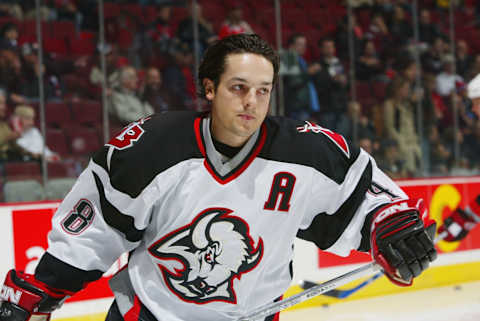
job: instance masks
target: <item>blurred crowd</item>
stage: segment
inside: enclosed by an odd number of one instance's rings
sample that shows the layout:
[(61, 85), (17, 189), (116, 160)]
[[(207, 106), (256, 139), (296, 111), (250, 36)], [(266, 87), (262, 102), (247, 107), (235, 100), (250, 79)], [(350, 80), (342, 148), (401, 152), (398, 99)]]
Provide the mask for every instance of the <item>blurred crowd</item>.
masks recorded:
[[(416, 43), (411, 0), (352, 0), (353, 14), (351, 21), (347, 20), (345, 1), (303, 0), (282, 0), (282, 22), (283, 44), (280, 73), (283, 84), (284, 115), (303, 120), (310, 120), (338, 132), (357, 143), (375, 157), (380, 167), (395, 179), (423, 175), (473, 175), (480, 171), (480, 123), (466, 94), (466, 84), (480, 72), (480, 50), (479, 5), (474, 1), (457, 1), (455, 12), (455, 40), (450, 40), (448, 1), (418, 1), (418, 41)], [(74, 104), (102, 101), (102, 93), (106, 95), (111, 133), (118, 131), (124, 125), (152, 113), (181, 109), (200, 110), (207, 107), (197, 96), (194, 65), (195, 49), (200, 57), (207, 46), (218, 39), (236, 33), (258, 33), (275, 44), (274, 2), (269, 0), (222, 1), (203, 0), (193, 7), (189, 1), (159, 0), (111, 1), (104, 5), (106, 45), (99, 46), (98, 4), (96, 0), (43, 0), (39, 15), (42, 20), (43, 64), (39, 60), (39, 50), (35, 18), (35, 0), (2, 0), (0, 5), (0, 158), (5, 161), (40, 160), (45, 141), (40, 133), (39, 104), (39, 80), (43, 82), (45, 100), (50, 104), (59, 103), (76, 117), (71, 109)], [(60, 162), (76, 155), (70, 150), (56, 152), (57, 146), (46, 138), (48, 162)], [(100, 145), (103, 141), (102, 120), (99, 116), (98, 123), (89, 124), (88, 131), (96, 133)], [(106, 90), (102, 92), (102, 74), (100, 54), (105, 54), (107, 75)], [(199, 43), (194, 45), (192, 13), (197, 21)], [(50, 129), (56, 133), (63, 129), (61, 125)], [(66, 135), (67, 147), (75, 146)]]

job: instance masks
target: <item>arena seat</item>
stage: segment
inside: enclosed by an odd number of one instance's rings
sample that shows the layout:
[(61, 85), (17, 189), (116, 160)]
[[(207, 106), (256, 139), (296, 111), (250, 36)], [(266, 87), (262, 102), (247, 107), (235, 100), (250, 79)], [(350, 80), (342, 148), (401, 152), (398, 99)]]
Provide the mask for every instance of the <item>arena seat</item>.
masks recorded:
[(52, 27), (52, 37), (59, 39), (61, 39), (72, 38), (76, 36), (76, 30), (75, 25), (73, 22), (69, 21), (53, 21), (52, 23), (51, 21)]
[(50, 200), (63, 200), (68, 193), (76, 182), (76, 178), (64, 177), (59, 178), (53, 178), (48, 180), (44, 188), (45, 192), (45, 199)]
[(72, 121), (70, 109), (68, 105), (64, 103), (58, 102), (49, 102), (45, 104), (45, 115), (47, 127), (52, 128), (62, 128), (66, 127), (70, 125)]
[(8, 162), (4, 164), (5, 177), (8, 181), (30, 179), (40, 179), (41, 175), (41, 170), (40, 163), (35, 161), (30, 162)]
[(45, 200), (45, 191), (43, 187), (38, 180), (29, 179), (27, 180), (11, 181), (7, 181), (3, 187), (4, 201), (7, 202), (17, 202), (32, 201)]
[(66, 156), (66, 155), (70, 154), (69, 149), (67, 145), (66, 137), (63, 131), (59, 129), (47, 129), (46, 134), (46, 143), (49, 148), (53, 151), (57, 153), (62, 156)]
[(76, 156), (89, 156), (100, 148), (100, 136), (97, 130), (95, 129), (79, 126), (73, 126), (65, 130), (66, 131), (67, 141), (73, 155)]
[(92, 40), (88, 39), (78, 38), (70, 38), (69, 40), (70, 52), (73, 55), (78, 56), (82, 56), (86, 55), (89, 56), (94, 54), (95, 50), (95, 45)]
[(97, 127), (101, 124), (103, 117), (103, 112), (101, 103), (94, 101), (83, 100), (81, 101), (72, 103), (72, 110), (75, 121), (78, 124), (84, 125), (92, 127)]

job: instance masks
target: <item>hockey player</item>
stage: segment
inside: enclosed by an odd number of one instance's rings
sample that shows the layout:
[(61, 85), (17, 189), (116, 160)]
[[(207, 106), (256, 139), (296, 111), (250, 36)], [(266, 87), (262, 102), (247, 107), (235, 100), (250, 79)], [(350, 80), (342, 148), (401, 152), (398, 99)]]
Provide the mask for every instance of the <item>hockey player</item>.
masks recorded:
[(241, 34), (222, 39), (206, 51), (198, 73), (204, 96), (211, 104), (211, 113), (178, 112), (155, 115), (132, 123), (96, 153), (54, 215), (47, 251), (41, 259), (33, 276), (12, 269), (6, 276), (0, 321), (27, 320), (33, 315), (47, 318), (65, 299), (100, 277), (123, 252), (130, 252), (128, 266), (113, 277), (110, 284), (116, 298), (107, 315), (107, 320), (217, 321), (235, 320), (255, 308), (278, 299), (290, 284), (294, 237), (314, 242), (320, 249), (347, 256), (352, 249), (371, 252), (374, 260), (380, 264), (393, 283), (407, 286), (437, 257), (431, 234), (436, 227), (427, 220), (427, 213), (421, 201), (408, 199), (407, 195), (377, 168), (375, 161), (364, 151), (350, 145), (342, 136), (312, 123), (267, 116), (270, 98), (279, 67), (278, 57), (272, 48), (258, 36)]

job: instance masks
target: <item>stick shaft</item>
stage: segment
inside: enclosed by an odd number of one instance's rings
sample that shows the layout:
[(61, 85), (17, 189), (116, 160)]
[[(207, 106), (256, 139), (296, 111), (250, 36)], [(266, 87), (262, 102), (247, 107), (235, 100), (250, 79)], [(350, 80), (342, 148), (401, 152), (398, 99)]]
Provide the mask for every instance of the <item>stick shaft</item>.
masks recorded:
[(372, 262), (342, 275), (331, 280), (320, 284), (302, 292), (281, 301), (265, 305), (254, 310), (248, 315), (237, 320), (238, 321), (253, 321), (264, 318), (314, 297), (329, 291), (359, 278), (376, 272), (380, 270), (380, 268), (376, 263)]

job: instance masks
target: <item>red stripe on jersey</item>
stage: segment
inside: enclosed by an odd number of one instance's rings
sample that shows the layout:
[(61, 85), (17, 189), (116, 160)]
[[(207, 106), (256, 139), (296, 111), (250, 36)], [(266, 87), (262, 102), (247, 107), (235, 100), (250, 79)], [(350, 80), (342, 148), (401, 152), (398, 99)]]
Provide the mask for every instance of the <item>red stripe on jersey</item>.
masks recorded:
[(134, 301), (133, 307), (124, 315), (124, 320), (127, 321), (139, 321), (140, 312), (141, 308), (141, 304), (137, 296), (135, 296)]
[(211, 166), (207, 159), (206, 150), (204, 143), (200, 126), (201, 126), (202, 117), (197, 117), (194, 122), (194, 128), (196, 140), (199, 149), (202, 154), (205, 158), (204, 165), (213, 178), (219, 183), (223, 185), (233, 180), (243, 173), (253, 161), (262, 149), (264, 144), (266, 140), (266, 125), (263, 123), (261, 127), (260, 137), (256, 147), (247, 159), (243, 161), (242, 166), (225, 178), (220, 177)]
[(203, 117), (199, 117), (195, 119), (194, 124), (194, 130), (197, 143), (199, 149), (203, 156), (206, 157), (206, 154), (205, 149), (201, 135), (200, 126), (202, 118)]
[(244, 172), (253, 161), (262, 149), (264, 144), (266, 140), (266, 125), (262, 124), (260, 136), (259, 141), (257, 145), (249, 157), (244, 161), (242, 166), (229, 176), (227, 178), (223, 178), (217, 175), (210, 165), (205, 159), (204, 163), (207, 169), (216, 181), (222, 185), (226, 184), (235, 179)]
[(333, 141), (345, 154), (349, 159), (350, 157), (350, 153), (348, 145), (344, 137), (341, 135), (335, 132), (328, 129), (323, 128), (322, 127), (321, 132)]

